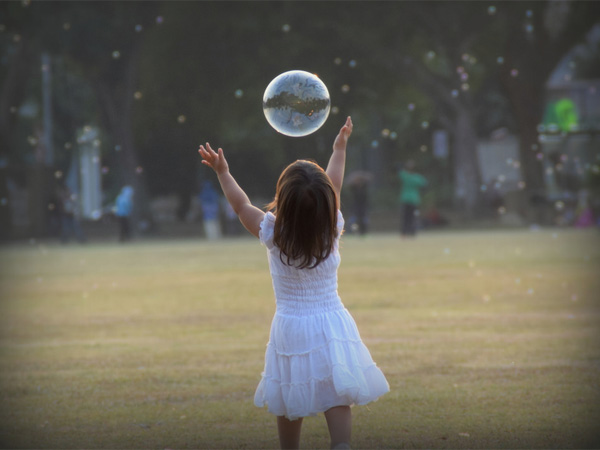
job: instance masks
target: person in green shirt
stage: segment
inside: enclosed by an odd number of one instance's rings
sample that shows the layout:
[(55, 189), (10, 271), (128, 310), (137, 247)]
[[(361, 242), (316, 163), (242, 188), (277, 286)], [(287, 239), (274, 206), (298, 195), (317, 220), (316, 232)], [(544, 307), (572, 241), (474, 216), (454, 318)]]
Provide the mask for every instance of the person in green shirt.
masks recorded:
[(426, 178), (415, 172), (415, 165), (414, 161), (410, 160), (405, 163), (403, 168), (399, 171), (399, 177), (402, 185), (399, 200), (401, 207), (401, 212), (402, 216), (401, 223), (401, 236), (416, 236), (417, 228), (416, 218), (418, 209), (421, 203), (420, 189), (426, 186), (427, 182)]

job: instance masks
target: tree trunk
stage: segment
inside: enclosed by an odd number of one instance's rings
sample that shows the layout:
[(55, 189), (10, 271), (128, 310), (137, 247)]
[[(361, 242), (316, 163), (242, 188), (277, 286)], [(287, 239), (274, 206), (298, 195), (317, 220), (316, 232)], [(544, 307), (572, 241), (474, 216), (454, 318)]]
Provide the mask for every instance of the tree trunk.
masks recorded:
[(458, 207), (462, 209), (469, 219), (474, 216), (479, 205), (481, 180), (477, 148), (478, 141), (473, 114), (465, 108), (461, 106), (456, 109), (456, 116), (454, 117), (453, 140), (453, 155), (455, 198)]

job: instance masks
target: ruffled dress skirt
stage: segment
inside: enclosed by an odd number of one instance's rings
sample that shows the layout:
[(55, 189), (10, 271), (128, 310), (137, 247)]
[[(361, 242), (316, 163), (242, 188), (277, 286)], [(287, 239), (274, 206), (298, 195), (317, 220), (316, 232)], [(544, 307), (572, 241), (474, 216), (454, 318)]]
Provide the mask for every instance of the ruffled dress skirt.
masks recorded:
[(362, 405), (373, 401), (389, 391), (388, 381), (373, 360), (367, 347), (363, 344), (354, 320), (345, 308), (337, 295), (330, 299), (313, 302), (278, 301), (277, 310), (272, 323), (269, 342), (266, 348), (264, 373), (255, 394), (255, 406), (268, 406), (268, 412), (293, 420), (301, 417), (312, 416), (336, 406), (347, 405)]

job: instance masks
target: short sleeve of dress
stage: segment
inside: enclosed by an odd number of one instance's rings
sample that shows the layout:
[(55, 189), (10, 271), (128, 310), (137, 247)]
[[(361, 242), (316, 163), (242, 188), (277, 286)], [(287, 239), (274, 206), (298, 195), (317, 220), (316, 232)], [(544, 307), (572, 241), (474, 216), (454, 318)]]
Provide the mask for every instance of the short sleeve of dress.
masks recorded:
[(260, 242), (264, 245), (270, 250), (274, 245), (273, 241), (274, 235), (275, 216), (271, 212), (267, 212), (264, 217), (260, 224), (259, 237)]
[(341, 212), (341, 210), (338, 210), (337, 215), (337, 225), (338, 237), (341, 236), (342, 233), (344, 229), (345, 221)]

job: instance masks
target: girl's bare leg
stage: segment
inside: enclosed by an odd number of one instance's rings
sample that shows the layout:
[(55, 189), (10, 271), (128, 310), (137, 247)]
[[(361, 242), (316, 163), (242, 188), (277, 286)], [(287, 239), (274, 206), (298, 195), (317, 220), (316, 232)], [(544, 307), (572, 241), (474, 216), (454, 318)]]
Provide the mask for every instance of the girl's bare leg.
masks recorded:
[(281, 449), (298, 449), (300, 444), (300, 438), (302, 422), (302, 418), (291, 421), (283, 416), (277, 416), (277, 421), (278, 431)]
[(324, 413), (327, 423), (331, 439), (331, 448), (349, 448), (351, 433), (352, 418), (351, 417), (351, 410), (349, 406), (338, 406), (329, 409)]

